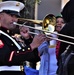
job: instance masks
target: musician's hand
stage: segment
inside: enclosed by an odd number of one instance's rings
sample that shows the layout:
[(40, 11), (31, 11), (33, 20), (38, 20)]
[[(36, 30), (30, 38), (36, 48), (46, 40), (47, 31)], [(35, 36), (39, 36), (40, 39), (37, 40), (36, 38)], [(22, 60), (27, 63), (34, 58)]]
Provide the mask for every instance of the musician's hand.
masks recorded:
[(33, 40), (31, 44), (30, 45), (33, 50), (39, 46), (46, 40), (46, 36), (43, 34), (38, 34), (40, 35), (36, 35)]
[(12, 36), (13, 38), (20, 42), (23, 42), (22, 38), (21, 40), (21, 35), (17, 34), (16, 34)]
[(51, 35), (47, 35), (46, 37), (46, 41), (48, 41), (53, 40), (51, 38), (53, 37)]
[(23, 26), (19, 28), (20, 30), (20, 32), (21, 36), (25, 38), (25, 39), (29, 39), (30, 35), (28, 32), (29, 32), (29, 28)]

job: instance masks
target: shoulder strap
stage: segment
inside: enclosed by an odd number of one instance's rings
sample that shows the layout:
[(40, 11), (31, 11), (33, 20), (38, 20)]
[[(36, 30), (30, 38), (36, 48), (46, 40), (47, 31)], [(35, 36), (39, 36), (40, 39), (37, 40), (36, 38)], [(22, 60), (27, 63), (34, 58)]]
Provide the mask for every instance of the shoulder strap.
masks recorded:
[(10, 36), (4, 32), (0, 30), (0, 34), (2, 34), (8, 37), (16, 46), (20, 51), (21, 47), (11, 36)]

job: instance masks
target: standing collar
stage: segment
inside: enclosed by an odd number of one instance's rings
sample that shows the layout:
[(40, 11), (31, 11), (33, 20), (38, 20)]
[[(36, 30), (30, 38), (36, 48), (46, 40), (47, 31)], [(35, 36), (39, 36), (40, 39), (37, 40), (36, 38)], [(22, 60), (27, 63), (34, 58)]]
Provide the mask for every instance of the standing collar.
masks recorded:
[(1, 30), (6, 33), (10, 35), (13, 35), (13, 32), (10, 30), (4, 27), (0, 27), (0, 31)]

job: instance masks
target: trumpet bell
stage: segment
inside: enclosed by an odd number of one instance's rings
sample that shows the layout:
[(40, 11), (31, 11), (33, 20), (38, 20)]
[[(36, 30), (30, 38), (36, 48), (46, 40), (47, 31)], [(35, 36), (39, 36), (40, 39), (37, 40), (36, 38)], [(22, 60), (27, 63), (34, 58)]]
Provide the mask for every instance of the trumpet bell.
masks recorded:
[[(55, 29), (56, 21), (56, 17), (52, 14), (48, 14), (48, 16), (47, 14), (43, 20), (42, 29), (48, 31), (53, 32)], [(49, 34), (50, 33), (44, 32), (45, 34)]]

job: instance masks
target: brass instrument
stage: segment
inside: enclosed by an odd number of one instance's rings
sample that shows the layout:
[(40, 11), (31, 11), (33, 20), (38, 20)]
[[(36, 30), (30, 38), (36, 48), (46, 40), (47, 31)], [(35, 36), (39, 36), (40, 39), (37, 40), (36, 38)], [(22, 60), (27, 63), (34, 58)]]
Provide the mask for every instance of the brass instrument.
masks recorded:
[[(19, 21), (23, 21), (31, 22), (35, 24), (42, 25), (42, 30), (44, 30), (52, 32), (55, 30), (56, 21), (56, 17), (52, 14), (49, 14), (45, 16), (43, 20), (34, 20), (21, 18), (18, 18)], [(49, 32), (44, 32), (45, 34), (49, 34)], [(24, 23), (25, 23), (26, 22), (24, 22)]]
[[(49, 33), (54, 34), (65, 37), (69, 38), (74, 39), (74, 37), (69, 36), (57, 33), (57, 34), (54, 32), (56, 23), (56, 18), (53, 14), (49, 14), (47, 15), (46, 15), (44, 19), (42, 20), (44, 21), (40, 21), (40, 22), (37, 20), (38, 21), (34, 20), (30, 20), (31, 22), (38, 23), (39, 22), (39, 24), (42, 23), (42, 30), (40, 29), (35, 28), (30, 26), (24, 25), (26, 24), (22, 24), (14, 23), (14, 24), (19, 26), (23, 26), (33, 29), (41, 31), (45, 33), (47, 38), (52, 38), (50, 39), (58, 40), (62, 42), (68, 43), (69, 44), (74, 45), (74, 43), (72, 42), (67, 41), (56, 38), (51, 37), (47, 36), (51, 34)], [(38, 33), (30, 32), (29, 33), (38, 35)], [(24, 18), (24, 20), (25, 20), (25, 19)], [(26, 20), (27, 20), (27, 19), (26, 18)], [(29, 19), (28, 20), (29, 22)]]
[(34, 20), (30, 19), (18, 18), (19, 21), (23, 21), (24, 23), (24, 21), (28, 22), (32, 22), (34, 24), (39, 24), (40, 25), (44, 22), (41, 20)]
[[(56, 21), (56, 17), (52, 14), (48, 14), (48, 16), (47, 14), (43, 20), (42, 27), (43, 31), (44, 30), (52, 32), (55, 30)], [(49, 34), (49, 32), (45, 32), (45, 34)]]

